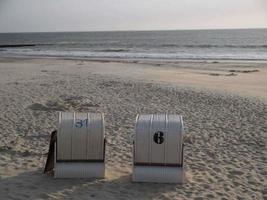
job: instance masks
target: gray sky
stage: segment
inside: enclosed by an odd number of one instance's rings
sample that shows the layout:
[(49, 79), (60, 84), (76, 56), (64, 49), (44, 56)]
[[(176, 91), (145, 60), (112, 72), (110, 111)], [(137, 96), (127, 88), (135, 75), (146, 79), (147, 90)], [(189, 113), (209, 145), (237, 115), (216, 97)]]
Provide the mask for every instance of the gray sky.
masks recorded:
[(93, 31), (116, 30), (144, 30), (177, 29), (206, 29), (229, 28), (267, 28), (267, 0), (0, 0), (0, 32), (26, 32), (69, 31)]

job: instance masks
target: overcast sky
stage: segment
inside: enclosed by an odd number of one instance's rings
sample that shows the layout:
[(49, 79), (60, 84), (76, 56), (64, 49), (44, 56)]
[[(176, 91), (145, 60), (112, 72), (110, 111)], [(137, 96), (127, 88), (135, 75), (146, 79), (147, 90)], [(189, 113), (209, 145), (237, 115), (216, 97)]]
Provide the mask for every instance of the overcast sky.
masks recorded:
[(94, 31), (117, 30), (149, 30), (172, 29), (206, 29), (229, 28), (267, 28), (267, 0), (0, 0), (0, 32), (37, 32), (60, 31)]

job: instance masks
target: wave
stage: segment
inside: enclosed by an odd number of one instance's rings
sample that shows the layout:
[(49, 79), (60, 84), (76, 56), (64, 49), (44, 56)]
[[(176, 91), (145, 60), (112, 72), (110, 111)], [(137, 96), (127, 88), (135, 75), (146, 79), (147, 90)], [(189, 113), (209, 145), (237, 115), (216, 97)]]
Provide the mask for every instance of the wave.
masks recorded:
[(128, 59), (153, 59), (174, 60), (178, 60), (182, 59), (191, 60), (217, 60), (215, 59), (222, 60), (224, 59), (229, 60), (267, 60), (267, 53), (262, 52), (261, 54), (254, 52), (246, 53), (242, 52), (236, 53), (225, 52), (209, 53), (204, 51), (200, 53), (191, 53), (187, 52), (181, 53), (159, 53), (153, 52), (155, 53), (131, 52), (106, 52), (84, 51), (65, 51), (47, 50), (43, 50), (37, 51), (33, 49), (21, 49), (10, 49), (6, 51), (1, 51), (0, 55), (22, 56), (53, 57), (76, 58), (95, 58)]
[(129, 52), (129, 49), (99, 49), (101, 50), (96, 50), (96, 52)]
[(164, 44), (160, 46), (163, 47), (169, 47), (186, 48), (237, 48), (252, 49), (263, 48), (267, 48), (267, 44), (261, 45), (215, 45), (209, 44), (193, 45), (195, 44), (190, 45), (186, 45), (170, 44)]

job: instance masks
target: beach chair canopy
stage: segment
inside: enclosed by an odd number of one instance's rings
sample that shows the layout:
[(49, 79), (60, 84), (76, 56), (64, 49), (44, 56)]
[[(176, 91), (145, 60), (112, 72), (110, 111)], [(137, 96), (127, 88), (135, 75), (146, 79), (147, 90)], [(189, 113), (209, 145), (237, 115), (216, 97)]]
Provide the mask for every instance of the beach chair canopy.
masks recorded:
[(56, 158), (57, 162), (73, 162), (77, 161), (98, 162), (104, 161), (104, 124), (104, 119), (102, 114), (86, 113), (75, 113), (61, 112), (59, 115), (59, 123), (57, 137), (57, 153)]
[(184, 130), (182, 116), (176, 115), (138, 115), (137, 117), (135, 130), (134, 149), (134, 165), (153, 166), (176, 166), (178, 167), (183, 165), (183, 134)]

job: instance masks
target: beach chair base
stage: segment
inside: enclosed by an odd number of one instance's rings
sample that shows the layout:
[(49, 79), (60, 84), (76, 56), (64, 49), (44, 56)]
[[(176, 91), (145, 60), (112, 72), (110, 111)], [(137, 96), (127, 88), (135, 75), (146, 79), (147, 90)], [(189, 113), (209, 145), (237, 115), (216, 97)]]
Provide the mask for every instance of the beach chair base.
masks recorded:
[(180, 184), (184, 183), (185, 176), (184, 167), (172, 167), (152, 166), (134, 166), (133, 168), (133, 172), (132, 181), (135, 182), (144, 182), (163, 183), (180, 183)]
[(88, 163), (78, 162), (73, 163), (69, 162), (57, 162), (55, 166), (55, 170), (54, 177), (57, 178), (104, 178), (105, 176), (105, 163), (103, 162), (98, 162), (94, 163), (92, 162)]

